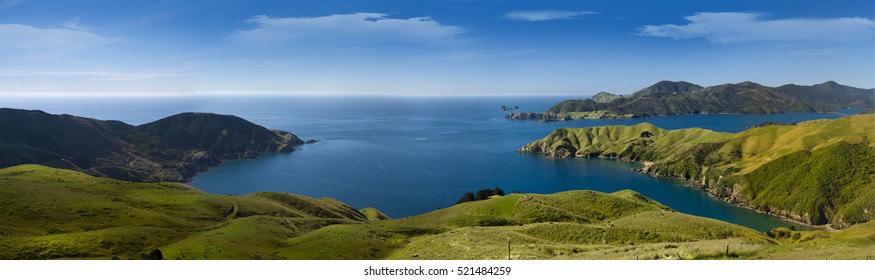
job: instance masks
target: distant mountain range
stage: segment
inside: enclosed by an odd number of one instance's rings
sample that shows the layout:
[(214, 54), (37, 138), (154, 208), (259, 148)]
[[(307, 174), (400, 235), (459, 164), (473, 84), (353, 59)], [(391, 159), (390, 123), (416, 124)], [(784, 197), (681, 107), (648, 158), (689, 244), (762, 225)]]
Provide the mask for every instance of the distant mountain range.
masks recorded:
[(168, 117), (146, 124), (135, 126), (118, 121), (104, 121), (68, 115), (54, 115), (39, 111), (11, 109), (2, 108), (0, 112), (0, 143), (0, 168), (31, 163), (81, 171), (92, 175), (131, 181), (187, 181), (196, 174), (227, 159), (252, 159), (262, 153), (291, 152), (297, 145), (305, 143), (292, 133), (276, 130), (270, 130), (235, 116), (206, 113), (184, 113)]
[(533, 113), (517, 112), (506, 115), (510, 119), (536, 119), (546, 121), (588, 118), (627, 118), (674, 115), (707, 114), (765, 114), (788, 113), (827, 113), (843, 108), (859, 108), (863, 109), (875, 107), (875, 89), (863, 89), (842, 85), (831, 81), (811, 86), (803, 86), (791, 84), (777, 87), (769, 87), (751, 82), (704, 87), (686, 82), (662, 81), (648, 87), (627, 95), (618, 95), (605, 92), (601, 92), (589, 99), (566, 100), (554, 105), (544, 113)]

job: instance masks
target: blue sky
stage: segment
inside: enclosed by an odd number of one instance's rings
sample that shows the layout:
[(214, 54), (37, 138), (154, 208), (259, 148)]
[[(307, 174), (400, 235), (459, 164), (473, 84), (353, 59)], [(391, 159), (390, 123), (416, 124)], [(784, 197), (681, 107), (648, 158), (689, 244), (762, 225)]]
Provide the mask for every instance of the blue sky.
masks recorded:
[(72, 1), (0, 0), (0, 95), (62, 94), (148, 95), (262, 93), (285, 94), (492, 95), (589, 95), (602, 91), (625, 94), (662, 80), (683, 80), (706, 86), (750, 80), (772, 86), (790, 83), (809, 85), (831, 80), (867, 89), (875, 86), (875, 5), (872, 1), (496, 1), (481, 0), (381, 1)]

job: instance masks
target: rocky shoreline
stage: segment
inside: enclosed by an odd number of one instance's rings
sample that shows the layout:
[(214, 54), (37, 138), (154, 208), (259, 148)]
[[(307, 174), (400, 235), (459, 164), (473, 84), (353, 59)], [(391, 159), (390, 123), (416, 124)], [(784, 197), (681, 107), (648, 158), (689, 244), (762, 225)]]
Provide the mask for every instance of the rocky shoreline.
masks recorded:
[[(644, 167), (632, 170), (656, 178), (669, 179), (683, 181), (687, 187), (693, 188), (702, 191), (711, 197), (739, 207), (755, 211), (755, 212), (769, 215), (790, 222), (799, 224), (808, 227), (816, 228), (831, 231), (837, 231), (829, 223), (818, 225), (810, 223), (802, 219), (793, 216), (783, 211), (773, 212), (775, 211), (766, 211), (743, 202), (730, 195), (728, 196), (721, 196), (720, 194), (710, 191), (711, 189), (706, 184), (702, 184), (700, 180), (692, 179), (685, 179), (680, 177), (655, 174), (646, 170), (647, 164), (648, 163), (652, 164), (652, 162), (629, 160), (630, 159), (622, 159), (625, 161), (642, 163), (646, 166)], [(705, 181), (705, 178), (700, 179)]]
[[(708, 186), (695, 179), (686, 179), (679, 177), (662, 175), (648, 171), (648, 169), (654, 162), (636, 160), (624, 157), (613, 157), (597, 156), (594, 158), (620, 160), (628, 162), (634, 162), (642, 164), (642, 168), (633, 168), (632, 171), (648, 175), (657, 178), (683, 181), (687, 187), (693, 188), (702, 191), (711, 197), (739, 207), (755, 211), (755, 212), (765, 214), (790, 222), (813, 228), (829, 231), (838, 231), (828, 223), (820, 225), (812, 224), (801, 219), (797, 218), (785, 213), (778, 213), (771, 211), (765, 211), (743, 202), (736, 199), (732, 196), (722, 196), (709, 190)], [(532, 153), (533, 151), (526, 150), (524, 146), (517, 152), (526, 153)], [(552, 157), (552, 156), (542, 153), (543, 156)], [(570, 158), (570, 156), (564, 157), (557, 158)]]

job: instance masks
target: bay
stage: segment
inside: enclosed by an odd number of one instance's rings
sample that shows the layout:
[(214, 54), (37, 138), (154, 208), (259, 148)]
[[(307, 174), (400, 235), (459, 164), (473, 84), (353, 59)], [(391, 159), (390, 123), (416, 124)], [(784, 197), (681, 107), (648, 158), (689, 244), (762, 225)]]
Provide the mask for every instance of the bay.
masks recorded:
[(722, 220), (763, 231), (780, 226), (798, 225), (711, 198), (701, 191), (687, 187), (680, 181), (656, 178), (631, 171), (638, 163), (601, 159), (553, 159), (515, 152), (522, 146), (547, 135), (556, 128), (610, 125), (631, 125), (646, 121), (665, 129), (697, 127), (726, 132), (739, 132), (752, 125), (768, 121), (791, 123), (814, 119), (841, 117), (855, 112), (846, 110), (830, 114), (729, 115), (700, 115), (621, 120), (583, 120), (548, 123), (505, 120), (500, 105), (519, 106), (521, 111), (542, 112), (565, 97), (360, 97), (240, 96), (208, 97), (197, 97), (69, 99), (27, 99), (3, 100), (2, 106), (32, 109), (141, 124), (177, 113), (193, 111), (236, 115), (269, 128), (291, 131), (303, 139), (317, 139), (319, 143), (302, 146), (294, 153), (267, 155), (255, 160), (229, 161), (196, 177), (191, 185), (213, 194), (243, 194), (265, 191), (289, 192), (316, 197), (330, 197), (359, 208), (374, 207), (395, 218), (420, 214), (451, 205), (466, 192), (473, 192), (479, 189), (499, 187), (507, 192), (548, 193), (579, 189), (589, 189), (604, 192), (632, 189), (680, 212)]

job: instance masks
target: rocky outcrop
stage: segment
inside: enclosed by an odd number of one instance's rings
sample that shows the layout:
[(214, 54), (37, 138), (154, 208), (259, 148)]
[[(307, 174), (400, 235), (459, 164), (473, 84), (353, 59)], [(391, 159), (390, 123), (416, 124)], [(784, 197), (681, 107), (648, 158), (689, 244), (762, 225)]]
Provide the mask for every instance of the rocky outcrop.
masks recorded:
[(506, 115), (507, 120), (508, 119), (515, 120), (538, 120), (548, 118), (552, 117), (548, 114), (541, 113), (523, 112), (514, 112)]
[(565, 121), (573, 119), (566, 116), (559, 116), (555, 114), (543, 113), (519, 112), (515, 112), (507, 114), (505, 118), (512, 120), (536, 120), (540, 122), (546, 122)]

